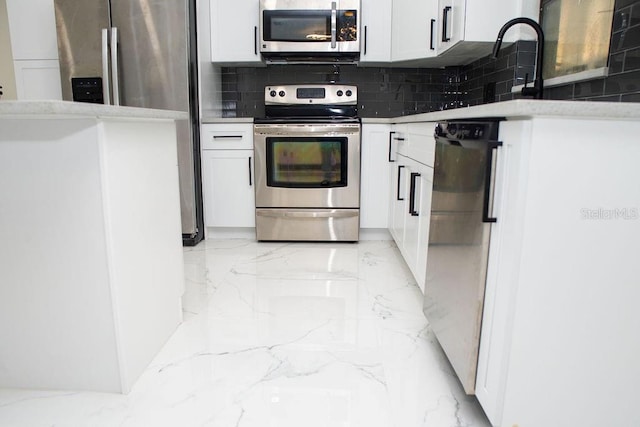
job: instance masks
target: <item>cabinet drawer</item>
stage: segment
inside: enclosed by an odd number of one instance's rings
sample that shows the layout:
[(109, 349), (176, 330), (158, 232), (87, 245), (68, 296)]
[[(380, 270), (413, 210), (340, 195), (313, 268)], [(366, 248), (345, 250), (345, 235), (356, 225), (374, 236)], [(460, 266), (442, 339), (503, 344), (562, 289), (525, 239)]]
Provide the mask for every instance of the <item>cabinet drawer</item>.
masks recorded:
[(230, 124), (207, 124), (202, 126), (201, 149), (253, 149), (253, 124), (249, 123), (243, 124), (234, 123)]
[(433, 168), (435, 152), (435, 143), (434, 132), (436, 124), (428, 122), (426, 123), (421, 122), (419, 123), (409, 123), (403, 136), (404, 140), (397, 147), (398, 153)]

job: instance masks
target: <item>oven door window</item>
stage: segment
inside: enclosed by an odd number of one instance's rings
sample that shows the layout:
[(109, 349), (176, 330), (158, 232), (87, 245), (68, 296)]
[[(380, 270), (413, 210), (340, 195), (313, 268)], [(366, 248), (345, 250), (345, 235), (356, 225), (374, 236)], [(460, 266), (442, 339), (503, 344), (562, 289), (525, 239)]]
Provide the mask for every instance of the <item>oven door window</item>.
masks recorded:
[(346, 137), (267, 137), (266, 141), (267, 185), (271, 187), (300, 188), (322, 188), (347, 187), (347, 151), (348, 143)]
[[(286, 42), (331, 42), (331, 10), (268, 10), (263, 12), (263, 20), (264, 24), (263, 41)], [(337, 41), (357, 41), (357, 10), (338, 10), (337, 15)]]

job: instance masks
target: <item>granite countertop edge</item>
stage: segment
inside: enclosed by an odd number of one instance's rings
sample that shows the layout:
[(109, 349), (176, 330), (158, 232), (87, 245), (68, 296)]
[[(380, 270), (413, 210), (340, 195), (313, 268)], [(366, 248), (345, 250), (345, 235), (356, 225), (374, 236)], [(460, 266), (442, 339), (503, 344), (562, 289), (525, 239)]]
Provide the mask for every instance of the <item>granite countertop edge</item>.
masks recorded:
[(189, 116), (188, 112), (154, 109), (96, 104), (65, 101), (43, 100), (35, 101), (0, 101), (0, 118), (24, 119), (33, 118), (67, 119), (78, 118), (115, 119), (148, 119), (171, 120), (187, 120)]
[(561, 119), (588, 119), (611, 120), (640, 120), (640, 103), (599, 102), (577, 101), (524, 100), (513, 100), (470, 107), (406, 116), (390, 119), (388, 123), (434, 122), (448, 120), (485, 118), (503, 118), (507, 120), (528, 119), (539, 117), (549, 117)]
[[(395, 124), (423, 122), (433, 122), (449, 120), (488, 118), (497, 118), (509, 120), (528, 119), (539, 117), (548, 117), (562, 119), (630, 120), (640, 120), (640, 103), (584, 101), (524, 100), (512, 100), (462, 108), (388, 118), (372, 117), (362, 117), (362, 124)], [(202, 119), (202, 124), (233, 123), (252, 123), (254, 118), (248, 117), (227, 118), (215, 117), (206, 117)]]

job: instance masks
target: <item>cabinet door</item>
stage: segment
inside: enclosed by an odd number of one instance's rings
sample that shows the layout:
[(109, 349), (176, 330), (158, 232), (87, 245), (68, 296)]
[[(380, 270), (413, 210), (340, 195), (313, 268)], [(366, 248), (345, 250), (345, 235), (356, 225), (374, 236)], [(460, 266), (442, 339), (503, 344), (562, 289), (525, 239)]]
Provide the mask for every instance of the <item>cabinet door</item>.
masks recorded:
[(389, 230), (397, 245), (402, 252), (405, 231), (406, 209), (406, 204), (408, 188), (407, 185), (407, 165), (404, 157), (398, 156), (396, 162), (392, 164), (391, 183), (391, 190)]
[(22, 60), (58, 60), (58, 51), (55, 16), (53, 0), (6, 0), (7, 13), (8, 17), (13, 57), (15, 61)]
[(363, 0), (361, 25), (362, 25), (360, 65), (380, 63), (387, 63), (391, 61), (392, 19), (392, 0)]
[(403, 245), (405, 260), (413, 274), (422, 292), (424, 292), (425, 281), (430, 213), (433, 173), (433, 169), (411, 159), (407, 159), (406, 176), (406, 181), (408, 189), (406, 207), (405, 231)]
[(364, 124), (362, 127), (361, 162), (360, 228), (387, 228), (389, 211), (389, 176), (382, 171), (388, 170), (389, 144), (390, 126), (385, 124)]
[(213, 63), (239, 63), (250, 64), (261, 63), (261, 57), (259, 51), (259, 40), (258, 36), (259, 22), (259, 4), (257, 0), (211, 0), (211, 57)]
[(437, 1), (394, 0), (392, 18), (392, 61), (404, 61), (428, 58), (436, 55), (437, 41)]
[(205, 204), (205, 225), (209, 227), (255, 227), (255, 204), (253, 166), (253, 150), (203, 150), (202, 155), (204, 206)]
[[(438, 54), (442, 53), (465, 38), (465, 26), (466, 0), (439, 0), (439, 7), (438, 44), (437, 46)], [(472, 19), (483, 20), (482, 16), (474, 16)], [(498, 26), (496, 30), (496, 36), (499, 29)]]
[(14, 62), (14, 66), (17, 100), (62, 100), (62, 92), (60, 82), (60, 72), (58, 60), (19, 60)]
[(419, 286), (423, 293), (425, 290), (426, 276), (427, 256), (431, 210), (431, 203), (433, 187), (433, 168), (424, 165), (420, 165), (419, 170), (420, 175), (419, 180), (419, 189), (417, 205), (419, 214), (418, 221), (418, 230), (416, 246), (416, 254), (415, 277)]

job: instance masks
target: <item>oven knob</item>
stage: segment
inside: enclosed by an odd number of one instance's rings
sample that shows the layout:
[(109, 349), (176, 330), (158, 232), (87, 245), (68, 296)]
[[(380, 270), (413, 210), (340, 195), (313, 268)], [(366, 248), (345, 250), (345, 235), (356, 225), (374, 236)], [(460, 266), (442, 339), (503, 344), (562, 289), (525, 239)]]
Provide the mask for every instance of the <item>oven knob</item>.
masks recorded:
[(272, 97), (276, 97), (277, 94), (276, 91), (272, 90), (271, 92), (270, 90), (270, 96)]
[(352, 92), (351, 90), (347, 90), (346, 92), (346, 96), (348, 97), (352, 96)]
[(280, 91), (279, 94), (280, 97), (284, 97), (285, 96), (285, 92), (284, 91)]
[(337, 96), (341, 97), (342, 95), (343, 97), (343, 92), (342, 90), (338, 90), (337, 92)]

